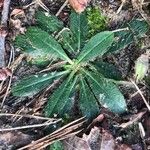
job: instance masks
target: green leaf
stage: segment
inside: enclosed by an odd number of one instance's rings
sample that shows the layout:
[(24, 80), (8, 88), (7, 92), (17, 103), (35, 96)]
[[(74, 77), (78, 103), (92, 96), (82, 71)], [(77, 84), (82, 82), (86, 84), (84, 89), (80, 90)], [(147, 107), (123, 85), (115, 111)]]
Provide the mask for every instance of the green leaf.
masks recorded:
[(120, 114), (125, 112), (126, 110), (127, 112), (127, 108), (125, 100), (123, 96), (119, 90), (114, 83), (113, 83), (109, 81), (104, 78), (102, 78), (97, 74), (86, 72), (86, 73), (88, 77), (87, 79), (90, 85), (92, 90), (96, 97), (103, 107), (105, 107), (111, 110), (112, 112)]
[(72, 54), (73, 53), (74, 53), (76, 48), (76, 44), (75, 40), (73, 36), (73, 33), (69, 30), (71, 29), (65, 28), (61, 33), (59, 37), (59, 41), (64, 49), (65, 49)]
[(133, 34), (129, 31), (120, 31), (115, 33), (115, 38), (116, 40), (112, 45), (108, 51), (109, 52), (116, 52), (127, 47), (128, 45), (134, 42), (134, 38)]
[(115, 52), (125, 48), (130, 44), (134, 42), (138, 42), (139, 41), (141, 37), (143, 37), (145, 33), (149, 30), (149, 27), (146, 21), (142, 20), (143, 21), (137, 20), (132, 20), (132, 21), (126, 24), (125, 24), (119, 28), (123, 28), (127, 27), (130, 29), (127, 31), (120, 31), (115, 33), (115, 39), (117, 39), (112, 45), (109, 50), (108, 52), (112, 52), (116, 51)]
[(94, 95), (91, 90), (88, 86), (86, 82), (82, 77), (80, 80), (80, 100), (79, 100), (81, 112), (82, 112), (83, 116), (85, 116), (89, 119), (95, 118), (99, 113), (100, 111), (99, 106), (94, 96)]
[[(42, 56), (43, 60), (45, 58), (51, 59), (49, 58), (59, 58), (68, 61), (69, 63), (73, 63), (64, 51), (59, 43), (51, 36), (46, 32), (38, 28), (34, 27), (29, 27), (27, 31), (25, 35), (26, 36), (21, 36), (17, 42), (17, 45), (24, 48), (26, 51), (27, 54), (28, 52), (31, 56), (37, 57), (37, 56), (41, 58)], [(22, 45), (25, 40), (26, 42), (26, 44)]]
[(78, 63), (82, 62), (86, 62), (89, 61), (98, 56), (102, 56), (103, 54), (107, 52), (108, 48), (112, 44), (114, 37), (114, 33), (110, 31), (104, 31), (106, 32), (101, 32), (97, 34), (93, 37), (90, 40), (85, 46), (81, 52), (77, 59), (78, 59)]
[(122, 75), (120, 71), (113, 65), (109, 63), (101, 61), (96, 61), (98, 62), (94, 62), (92, 63), (99, 73), (101, 74), (106, 78), (117, 80), (121, 80), (122, 79)]
[(54, 72), (46, 74), (42, 74), (34, 75), (27, 77), (18, 82), (13, 88), (12, 86), (12, 92), (14, 96), (22, 96), (20, 97), (28, 96), (32, 96), (36, 94), (43, 89), (49, 85), (54, 81), (54, 79), (58, 78), (68, 73), (68, 71), (63, 71), (65, 72)]
[(148, 23), (144, 20), (133, 19), (135, 20), (131, 20), (128, 24), (128, 28), (129, 26), (130, 31), (134, 32), (132, 33), (137, 37), (135, 38), (139, 38), (143, 37), (143, 36), (147, 31), (148, 33), (149, 27)]
[(75, 37), (77, 45), (77, 50), (79, 51), (87, 38), (88, 32), (88, 24), (87, 20), (86, 13), (84, 12), (80, 14), (76, 13), (77, 12), (72, 12), (70, 16), (70, 28)]
[(41, 11), (37, 11), (35, 15), (37, 26), (41, 28), (43, 30), (47, 32), (53, 33), (51, 32), (56, 32), (60, 31), (63, 27), (63, 22), (62, 22), (59, 20), (58, 19), (56, 16), (51, 15), (47, 13), (45, 13)]
[(50, 149), (48, 150), (64, 150), (63, 145), (61, 141), (58, 141), (54, 142), (54, 143), (50, 145)]
[(45, 109), (45, 115), (51, 117), (53, 117), (54, 114), (56, 114), (60, 117), (63, 117), (65, 114), (66, 113), (70, 112), (71, 106), (73, 105), (72, 98), (73, 93), (74, 93), (76, 81), (77, 81), (77, 78), (73, 79), (73, 78), (69, 76), (68, 79), (66, 79), (52, 95), (48, 101), (47, 105)]

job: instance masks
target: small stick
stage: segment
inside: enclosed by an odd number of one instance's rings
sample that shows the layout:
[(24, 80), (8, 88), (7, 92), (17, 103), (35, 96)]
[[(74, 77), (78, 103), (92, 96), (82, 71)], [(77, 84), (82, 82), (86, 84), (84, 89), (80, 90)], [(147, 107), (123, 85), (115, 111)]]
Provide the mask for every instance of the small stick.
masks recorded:
[(31, 118), (43, 120), (54, 121), (58, 120), (57, 119), (44, 117), (40, 116), (36, 116), (27, 114), (18, 114), (4, 113), (0, 113), (0, 117), (3, 116), (9, 117), (10, 116), (20, 117)]
[(138, 92), (141, 96), (145, 104), (149, 111), (150, 111), (150, 106), (147, 101), (143, 95), (141, 91), (134, 81), (132, 79), (131, 81), (133, 85), (134, 85)]
[(1, 26), (0, 30), (1, 28), (0, 33), (0, 68), (4, 68), (5, 66), (5, 38), (7, 34), (7, 32), (5, 28), (7, 27), (7, 23), (9, 10), (10, 1), (12, 0), (4, 0), (3, 5), (2, 15), (1, 22)]
[[(13, 71), (11, 75), (12, 76), (10, 76), (7, 88), (4, 96), (1, 104), (1, 108), (2, 108), (5, 101), (9, 93), (10, 88), (12, 80), (13, 75)], [(13, 63), (14, 59), (14, 49), (11, 45), (11, 52), (9, 60), (7, 67), (10, 67), (12, 61)]]
[(0, 132), (9, 131), (19, 130), (23, 129), (36, 128), (50, 125), (58, 123), (58, 122), (62, 120), (60, 118), (59, 120), (52, 122), (46, 121), (45, 123), (39, 124), (30, 125), (17, 127), (12, 128), (8, 128), (0, 129)]
[(68, 0), (66, 0), (62, 6), (60, 8), (56, 14), (56, 16), (60, 16), (59, 15), (62, 11), (67, 5), (68, 4)]
[(66, 61), (62, 61), (57, 63), (56, 63), (45, 69), (40, 71), (40, 73), (47, 72), (45, 71), (50, 71), (54, 69), (57, 69), (58, 67), (67, 63)]

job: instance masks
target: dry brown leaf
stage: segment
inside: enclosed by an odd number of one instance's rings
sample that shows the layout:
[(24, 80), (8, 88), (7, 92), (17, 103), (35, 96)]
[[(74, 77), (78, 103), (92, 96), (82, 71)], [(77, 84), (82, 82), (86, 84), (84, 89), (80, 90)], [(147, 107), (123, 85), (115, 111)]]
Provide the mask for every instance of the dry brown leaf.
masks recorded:
[(91, 0), (69, 0), (69, 2), (72, 8), (78, 13), (80, 13), (84, 11), (90, 1)]
[(12, 74), (11, 70), (7, 68), (2, 68), (4, 69), (0, 69), (0, 81), (2, 81), (6, 80), (7, 77), (12, 75)]
[(32, 140), (34, 138), (26, 134), (21, 133), (23, 132), (12, 131), (14, 132), (10, 132), (0, 133), (0, 142), (1, 144), (5, 143), (3, 144), (7, 143), (8, 145), (12, 145), (17, 147), (20, 146), (30, 143)]
[(75, 136), (63, 141), (64, 147), (65, 150), (97, 150), (132, 150), (129, 146), (125, 144), (121, 144), (117, 143), (117, 142), (112, 135), (112, 134), (102, 128), (100, 129), (97, 127), (93, 127), (89, 135), (84, 134), (82, 138)]

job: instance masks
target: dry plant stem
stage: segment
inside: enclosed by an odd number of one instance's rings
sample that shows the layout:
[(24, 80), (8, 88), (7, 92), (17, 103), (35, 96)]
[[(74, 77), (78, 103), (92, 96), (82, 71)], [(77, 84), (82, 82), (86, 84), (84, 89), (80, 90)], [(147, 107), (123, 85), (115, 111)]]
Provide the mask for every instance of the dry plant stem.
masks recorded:
[[(2, 15), (1, 20), (1, 26), (3, 27), (7, 27), (7, 23), (9, 10), (10, 1), (12, 0), (4, 0), (3, 5)], [(5, 39), (6, 35), (0, 34), (0, 68), (4, 68), (5, 66)], [(4, 34), (6, 34), (5, 32)]]
[(1, 108), (2, 108), (7, 97), (10, 92), (9, 92), (12, 80), (12, 76), (11, 74), (9, 81), (6, 91), (1, 104)]
[(44, 144), (46, 143), (46, 146), (52, 143), (57, 140), (59, 140), (63, 138), (66, 138), (67, 135), (71, 134), (71, 132), (75, 133), (72, 131), (79, 129), (77, 128), (81, 127), (84, 122), (85, 122), (84, 117), (81, 118), (76, 120), (72, 122), (57, 130), (52, 133), (51, 134), (44, 137), (36, 141), (35, 141), (32, 143), (19, 149), (20, 150), (24, 150), (28, 149), (33, 150), (40, 149), (43, 145)]
[(139, 113), (133, 116), (135, 117), (131, 120), (125, 123), (123, 123), (120, 125), (119, 126), (119, 127), (124, 128), (126, 128), (136, 122), (142, 118), (142, 116), (147, 112), (145, 111)]
[[(60, 141), (65, 139), (76, 135), (82, 131), (83, 130), (79, 130), (79, 131), (71, 133), (72, 134), (68, 134), (62, 137), (57, 137), (59, 138), (52, 141), (48, 141), (44, 142), (46, 141), (43, 142), (43, 146), (39, 147), (38, 150), (43, 150), (43, 148), (45, 148), (50, 145), (57, 141)], [(34, 146), (33, 149), (30, 150), (34, 150)]]
[(26, 114), (16, 114), (4, 113), (0, 113), (0, 117), (4, 116), (9, 117), (10, 115), (10, 117), (14, 116), (17, 117), (21, 117), (30, 118), (43, 120), (54, 121), (58, 120), (59, 119), (50, 118), (39, 116), (30, 115)]
[(127, 27), (125, 28), (123, 28), (112, 31), (112, 32), (116, 33), (115, 32), (125, 31), (128, 31), (130, 29)]
[(121, 0), (122, 2), (120, 6), (117, 11), (117, 14), (119, 14), (122, 9), (122, 8), (126, 2), (126, 0)]
[(50, 66), (50, 67), (45, 69), (39, 72), (42, 73), (48, 71), (50, 71), (58, 68), (58, 67), (67, 63), (66, 61), (60, 61), (62, 62), (55, 63), (55, 64)]
[(22, 61), (25, 56), (26, 55), (22, 54), (17, 58), (15, 60), (10, 67), (11, 70), (14, 71)]
[[(9, 93), (10, 88), (12, 80), (13, 73), (12, 71), (12, 75), (10, 77), (6, 91), (1, 104), (1, 107), (3, 107), (3, 105), (7, 97), (7, 96)], [(10, 67), (12, 61), (13, 63), (14, 60), (14, 56), (15, 58), (14, 53), (14, 49), (11, 45), (11, 52), (9, 60), (7, 67)]]
[(32, 2), (28, 5), (23, 7), (26, 8), (27, 8), (31, 6), (32, 5), (40, 6), (42, 8), (46, 11), (49, 12), (49, 10), (42, 1), (43, 0), (33, 0), (33, 2)]
[(145, 104), (148, 109), (149, 112), (150, 110), (150, 106), (147, 101), (143, 95), (141, 91), (137, 85), (132, 79), (131, 81), (137, 90), (138, 92), (141, 96)]
[(46, 126), (52, 125), (58, 123), (60, 120), (61, 122), (61, 119), (57, 119), (59, 120), (52, 122), (46, 121), (45, 123), (39, 124), (30, 125), (17, 127), (12, 128), (8, 128), (0, 129), (0, 132), (9, 131), (19, 130), (23, 129), (36, 128)]
[(67, 5), (68, 4), (68, 0), (66, 0), (62, 6), (61, 7), (56, 14), (56, 16), (60, 16), (59, 15), (62, 11)]
[(141, 122), (138, 123), (139, 127), (140, 134), (142, 139), (144, 139), (144, 138), (146, 134), (143, 126)]

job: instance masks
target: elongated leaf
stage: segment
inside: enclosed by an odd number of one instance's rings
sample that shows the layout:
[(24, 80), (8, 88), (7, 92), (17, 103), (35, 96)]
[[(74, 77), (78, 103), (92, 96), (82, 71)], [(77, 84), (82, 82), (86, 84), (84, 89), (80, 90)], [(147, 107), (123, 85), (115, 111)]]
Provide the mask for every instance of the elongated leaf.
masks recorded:
[(50, 32), (55, 32), (60, 31), (63, 27), (63, 22), (62, 22), (59, 20), (58, 19), (56, 16), (51, 15), (47, 13), (45, 13), (41, 11), (37, 11), (35, 15), (37, 26), (41, 28), (43, 30), (52, 33)]
[(82, 114), (88, 118), (89, 119), (95, 118), (99, 113), (100, 109), (99, 111), (99, 107), (98, 104), (93, 94), (89, 88), (87, 84), (84, 79), (80, 79), (81, 83), (80, 84), (80, 101), (79, 99), (80, 104), (80, 108), (82, 112)]
[(92, 73), (87, 72), (89, 73), (87, 73), (88, 77), (88, 81), (96, 97), (103, 106), (109, 109), (113, 112), (120, 114), (125, 112), (127, 109), (126, 103), (124, 98), (123, 96), (117, 87), (111, 82), (103, 78), (101, 78), (97, 75)]
[[(46, 60), (52, 58), (59, 58), (65, 60), (69, 62), (72, 62), (66, 54), (58, 42), (51, 36), (46, 32), (41, 30), (41, 29), (34, 27), (29, 27), (25, 35), (23, 36), (18, 37), (18, 38), (16, 42), (17, 46), (21, 47), (26, 50), (24, 51), (27, 53), (32, 57), (39, 57), (41, 60), (41, 57)], [(22, 43), (25, 42), (26, 44)]]
[(112, 45), (109, 50), (108, 52), (116, 52), (127, 47), (130, 44), (136, 42), (138, 42), (143, 35), (149, 30), (149, 27), (146, 21), (142, 20), (143, 21), (139, 20), (132, 20), (131, 22), (127, 23), (120, 27), (121, 28), (129, 27), (128, 28), (130, 29), (127, 31), (120, 31), (115, 33), (115, 39), (117, 39)]
[(70, 78), (69, 78), (65, 80), (60, 86), (53, 94), (48, 101), (48, 103), (45, 109), (45, 115), (47, 116), (51, 116), (51, 117), (55, 114), (56, 114), (60, 117), (64, 116), (65, 114), (65, 113), (69, 112), (73, 103), (72, 100), (72, 94), (74, 93), (74, 89), (77, 79), (76, 77), (74, 80)]
[(74, 54), (77, 47), (77, 44), (74, 37), (72, 32), (68, 29), (66, 28), (67, 29), (62, 32), (61, 33), (59, 37), (59, 41), (64, 49), (65, 49), (72, 54), (73, 52)]
[(148, 23), (144, 20), (141, 20), (135, 19), (133, 20), (132, 20), (127, 24), (131, 32), (133, 32), (133, 34), (137, 37), (135, 38), (139, 38), (143, 37), (143, 36), (147, 31), (148, 33), (149, 27)]
[(97, 34), (93, 37), (90, 40), (85, 46), (82, 51), (78, 57), (78, 63), (81, 62), (85, 62), (89, 61), (98, 56), (102, 56), (103, 54), (107, 52), (108, 48), (112, 44), (114, 37), (114, 33), (110, 31), (104, 31), (106, 32), (101, 32)]
[(121, 80), (122, 79), (122, 75), (120, 71), (113, 65), (109, 63), (101, 61), (96, 62), (92, 63), (99, 73), (101, 74), (106, 78), (117, 80)]
[(117, 39), (112, 45), (108, 51), (109, 52), (116, 52), (127, 47), (128, 45), (134, 42), (134, 38), (133, 34), (129, 31), (119, 31), (121, 32), (116, 32), (115, 35), (115, 39)]
[(54, 72), (46, 74), (33, 75), (25, 78), (21, 80), (21, 81), (16, 84), (16, 86), (12, 87), (12, 92), (14, 96), (22, 96), (20, 97), (28, 96), (32, 96), (39, 92), (39, 91), (43, 89), (47, 86), (51, 84), (54, 80), (55, 79), (60, 77), (65, 74), (69, 72), (65, 71), (63, 72)]
[(77, 44), (77, 50), (81, 50), (80, 49), (83, 45), (81, 44), (85, 44), (84, 43), (87, 38), (88, 32), (88, 24), (87, 20), (86, 13), (84, 12), (80, 14), (73, 12), (72, 12), (70, 16), (70, 28), (73, 33), (75, 37), (75, 41)]

